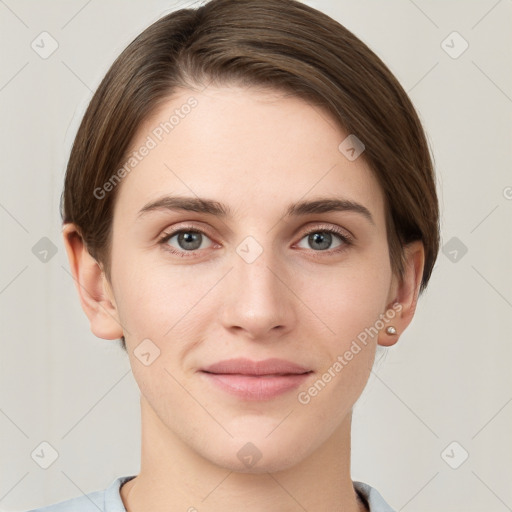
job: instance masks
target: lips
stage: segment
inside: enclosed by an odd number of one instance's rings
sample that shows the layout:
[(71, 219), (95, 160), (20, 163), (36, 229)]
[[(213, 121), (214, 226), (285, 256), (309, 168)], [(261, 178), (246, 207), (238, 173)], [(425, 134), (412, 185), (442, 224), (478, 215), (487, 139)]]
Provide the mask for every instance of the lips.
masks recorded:
[(308, 373), (308, 369), (289, 361), (274, 358), (261, 361), (254, 361), (243, 358), (237, 358), (218, 362), (203, 369), (205, 372), (217, 374), (237, 374), (257, 376), (268, 375), (280, 375), (299, 374)]
[(221, 361), (201, 369), (201, 374), (210, 382), (214, 384), (220, 389), (245, 400), (269, 400), (298, 387), (313, 372), (307, 368), (287, 360), (273, 358), (260, 361), (254, 361), (242, 358)]

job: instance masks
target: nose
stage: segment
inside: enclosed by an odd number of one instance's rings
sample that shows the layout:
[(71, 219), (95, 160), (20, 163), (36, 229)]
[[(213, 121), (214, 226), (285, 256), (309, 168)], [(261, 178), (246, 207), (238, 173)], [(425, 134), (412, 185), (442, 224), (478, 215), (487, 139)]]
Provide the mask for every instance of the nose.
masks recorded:
[(233, 255), (233, 268), (227, 277), (225, 284), (225, 298), (220, 317), (224, 327), (238, 336), (243, 335), (248, 339), (260, 341), (273, 340), (292, 329), (296, 318), (297, 299), (294, 294), (290, 285), (289, 271), (281, 261), (268, 249), (259, 254), (253, 262), (241, 252)]

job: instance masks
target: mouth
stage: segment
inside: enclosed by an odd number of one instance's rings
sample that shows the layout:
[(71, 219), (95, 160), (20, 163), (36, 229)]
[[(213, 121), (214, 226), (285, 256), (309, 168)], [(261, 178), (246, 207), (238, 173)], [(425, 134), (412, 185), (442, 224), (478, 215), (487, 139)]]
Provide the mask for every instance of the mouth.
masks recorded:
[(280, 359), (269, 359), (261, 361), (252, 361), (248, 359), (240, 358), (222, 361), (201, 369), (200, 372), (208, 382), (215, 385), (218, 389), (245, 400), (269, 400), (297, 388), (313, 371), (307, 368), (292, 362)]

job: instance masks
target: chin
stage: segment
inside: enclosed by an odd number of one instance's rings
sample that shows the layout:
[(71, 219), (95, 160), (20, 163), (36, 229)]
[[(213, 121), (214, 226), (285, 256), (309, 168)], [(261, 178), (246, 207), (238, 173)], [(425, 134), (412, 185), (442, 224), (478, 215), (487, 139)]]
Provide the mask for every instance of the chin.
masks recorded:
[(307, 445), (302, 441), (305, 437), (298, 438), (288, 435), (285, 430), (280, 436), (274, 433), (267, 437), (262, 434), (244, 437), (237, 437), (230, 439), (228, 443), (212, 443), (207, 447), (208, 453), (200, 454), (217, 466), (236, 473), (253, 474), (275, 473), (286, 470), (302, 462), (314, 450), (315, 446), (309, 438)]

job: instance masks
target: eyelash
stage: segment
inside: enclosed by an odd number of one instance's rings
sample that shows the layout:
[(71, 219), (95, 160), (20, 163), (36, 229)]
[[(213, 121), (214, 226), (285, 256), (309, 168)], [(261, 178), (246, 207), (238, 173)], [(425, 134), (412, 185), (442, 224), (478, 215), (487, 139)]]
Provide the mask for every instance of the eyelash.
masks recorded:
[[(322, 257), (322, 253), (333, 254), (338, 254), (348, 249), (353, 243), (353, 238), (345, 233), (345, 232), (331, 226), (327, 227), (319, 226), (302, 234), (301, 240), (308, 235), (315, 233), (330, 233), (339, 236), (343, 242), (342, 246), (332, 250), (317, 251), (311, 250), (314, 254), (314, 257)], [(193, 226), (183, 226), (169, 233), (163, 233), (162, 237), (159, 239), (158, 243), (162, 245), (164, 249), (179, 257), (186, 258), (194, 258), (199, 249), (192, 251), (179, 251), (166, 244), (170, 239), (177, 234), (191, 232), (201, 234), (211, 238), (207, 233)]]

